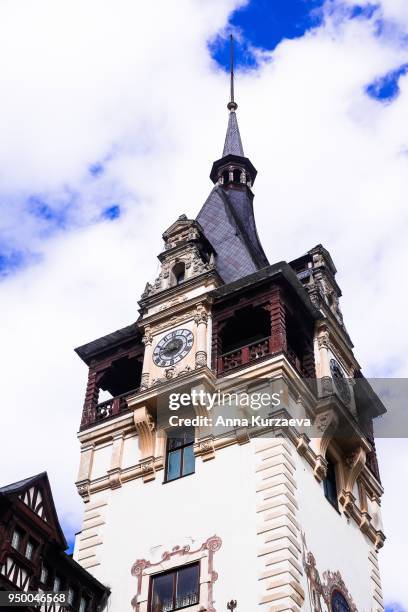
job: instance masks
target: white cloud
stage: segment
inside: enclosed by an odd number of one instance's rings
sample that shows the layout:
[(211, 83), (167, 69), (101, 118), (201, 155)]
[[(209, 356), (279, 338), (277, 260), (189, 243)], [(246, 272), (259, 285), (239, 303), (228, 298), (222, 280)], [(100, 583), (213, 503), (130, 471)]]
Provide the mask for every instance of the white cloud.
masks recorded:
[[(158, 2), (53, 0), (19, 1), (0, 4), (0, 85), (3, 93), (0, 116), (0, 176), (3, 222), (14, 245), (43, 251), (43, 260), (0, 285), (0, 304), (2, 320), (3, 430), (14, 432), (2, 440), (3, 468), (2, 481), (9, 482), (47, 468), (61, 513), (76, 526), (81, 506), (73, 487), (79, 455), (75, 434), (80, 418), (87, 369), (73, 353), (72, 348), (129, 323), (137, 317), (137, 300), (146, 281), (154, 278), (161, 233), (182, 212), (195, 216), (211, 187), (208, 176), (212, 161), (221, 155), (226, 120), (227, 80), (208, 55), (206, 42), (225, 26), (230, 11), (240, 3), (229, 0)], [(377, 37), (371, 22), (356, 20), (348, 23), (330, 22), (302, 38), (283, 42), (259, 70), (237, 76), (239, 118), (245, 150), (258, 169), (255, 206), (262, 242), (271, 262), (294, 258), (321, 241), (333, 254), (344, 295), (342, 303), (346, 323), (366, 374), (405, 376), (408, 370), (404, 334), (408, 291), (405, 283), (408, 175), (408, 77), (401, 77), (401, 97), (386, 107), (364, 95), (365, 84), (408, 60), (408, 52), (395, 40)], [(30, 193), (61, 194), (67, 184), (78, 191), (78, 201), (70, 216), (77, 229), (41, 242), (38, 221), (23, 215), (22, 196)], [(393, 502), (401, 493), (388, 449), (383, 451), (383, 476), (390, 501), (384, 502), (385, 528), (394, 528)], [(382, 553), (386, 592), (408, 601), (407, 586), (398, 588), (390, 570), (402, 555), (394, 538)], [(87, 224), (109, 203), (119, 201), (125, 213), (116, 223)], [(383, 0), (384, 12), (404, 26), (404, 4)], [(88, 164), (107, 159), (105, 173), (98, 180), (87, 176)]]

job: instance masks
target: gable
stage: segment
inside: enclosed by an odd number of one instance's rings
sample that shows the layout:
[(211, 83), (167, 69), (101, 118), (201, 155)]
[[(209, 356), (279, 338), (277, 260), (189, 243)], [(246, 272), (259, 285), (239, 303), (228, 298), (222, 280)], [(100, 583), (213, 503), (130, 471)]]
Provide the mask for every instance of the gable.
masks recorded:
[(56, 540), (63, 549), (67, 549), (67, 544), (59, 522), (47, 474), (48, 473), (44, 472), (37, 475), (5, 486), (0, 488), (0, 497), (8, 499), (12, 504), (20, 506), (21, 510), (24, 510), (27, 520), (36, 521), (38, 526), (43, 522), (43, 527), (48, 536)]
[(48, 522), (48, 520), (43, 501), (43, 496), (40, 487), (34, 485), (24, 491), (18, 496), (21, 501), (26, 505), (45, 522)]

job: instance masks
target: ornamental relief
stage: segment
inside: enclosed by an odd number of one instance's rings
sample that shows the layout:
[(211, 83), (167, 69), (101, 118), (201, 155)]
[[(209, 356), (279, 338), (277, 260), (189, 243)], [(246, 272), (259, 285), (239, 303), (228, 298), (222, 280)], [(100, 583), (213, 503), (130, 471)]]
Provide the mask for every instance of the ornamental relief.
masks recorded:
[(317, 567), (316, 559), (313, 553), (307, 549), (306, 538), (304, 533), (302, 533), (302, 561), (307, 579), (310, 605), (313, 612), (358, 612), (358, 611), (339, 571), (335, 571), (327, 570), (323, 572), (323, 578), (320, 577), (320, 573)]
[(193, 245), (188, 245), (182, 254), (164, 260), (162, 264), (160, 273), (153, 283), (147, 283), (144, 291), (142, 295), (142, 299), (154, 295), (163, 290), (168, 289), (171, 285), (170, 273), (176, 264), (183, 263), (186, 271), (186, 280), (193, 278), (205, 272), (209, 272), (215, 268), (215, 259), (213, 254), (208, 262), (204, 260), (197, 246)]
[(165, 550), (158, 561), (154, 562), (144, 558), (136, 560), (131, 569), (131, 574), (137, 579), (136, 593), (131, 602), (134, 612), (143, 612), (147, 610), (150, 582), (150, 576), (176, 568), (181, 567), (186, 564), (198, 562), (200, 566), (199, 603), (190, 609), (200, 612), (216, 612), (213, 586), (219, 577), (214, 568), (214, 555), (222, 547), (222, 541), (219, 536), (213, 535), (196, 548), (189, 544), (181, 546), (177, 545), (170, 550)]

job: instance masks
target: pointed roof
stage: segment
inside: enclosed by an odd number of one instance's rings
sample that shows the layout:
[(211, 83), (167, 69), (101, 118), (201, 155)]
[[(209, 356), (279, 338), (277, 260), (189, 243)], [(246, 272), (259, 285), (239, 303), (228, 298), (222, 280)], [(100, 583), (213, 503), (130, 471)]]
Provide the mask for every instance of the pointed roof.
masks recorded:
[[(45, 531), (58, 542), (61, 547), (65, 550), (67, 547), (67, 543), (60, 525), (53, 498), (48, 476), (46, 472), (41, 473), (33, 476), (2, 487), (0, 487), (0, 498), (9, 498), (16, 499), (31, 511), (33, 517), (42, 524)], [(39, 490), (31, 496), (31, 489), (35, 487)]]
[(256, 228), (251, 197), (246, 191), (232, 190), (225, 191), (220, 185), (216, 185), (213, 189), (197, 216), (197, 220), (203, 228), (206, 237), (216, 252), (216, 268), (224, 282), (228, 283), (255, 272), (268, 265), (268, 261), (260, 243)]
[[(197, 220), (203, 229), (205, 236), (215, 251), (215, 267), (224, 282), (229, 283), (260, 270), (269, 264), (258, 237), (253, 208), (253, 194), (250, 188), (256, 177), (257, 172), (250, 160), (245, 157), (236, 114), (237, 106), (234, 96), (234, 42), (231, 34), (231, 65), (230, 100), (227, 106), (229, 113), (229, 119), (222, 157), (214, 162), (210, 175), (215, 186), (197, 216)], [(224, 179), (226, 173), (230, 175), (231, 168), (240, 170), (240, 181)]]
[(244, 157), (244, 152), (240, 134), (238, 124), (236, 113), (234, 110), (230, 110), (229, 119), (222, 157), (226, 157), (228, 155), (234, 155)]

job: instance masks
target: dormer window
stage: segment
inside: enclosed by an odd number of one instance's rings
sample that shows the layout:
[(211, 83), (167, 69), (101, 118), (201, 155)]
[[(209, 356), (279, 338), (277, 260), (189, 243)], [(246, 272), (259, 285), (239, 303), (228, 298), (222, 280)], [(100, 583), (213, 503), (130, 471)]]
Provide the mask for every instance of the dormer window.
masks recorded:
[(179, 262), (173, 267), (172, 272), (172, 285), (175, 286), (180, 285), (185, 279), (185, 264), (181, 262)]

